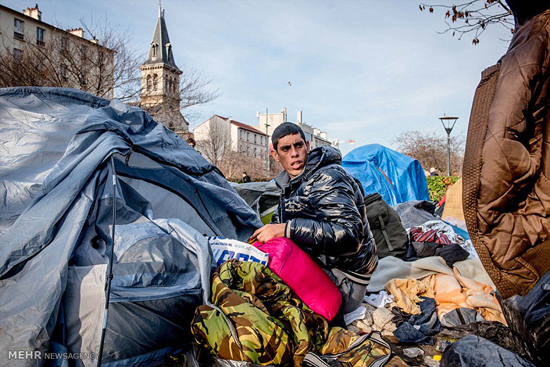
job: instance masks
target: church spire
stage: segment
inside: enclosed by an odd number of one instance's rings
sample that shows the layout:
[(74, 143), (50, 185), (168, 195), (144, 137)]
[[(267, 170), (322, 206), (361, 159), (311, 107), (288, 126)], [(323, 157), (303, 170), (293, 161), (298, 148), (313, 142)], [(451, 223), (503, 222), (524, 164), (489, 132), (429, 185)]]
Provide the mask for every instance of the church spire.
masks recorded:
[(142, 73), (142, 86), (140, 96), (141, 100), (140, 107), (147, 111), (155, 120), (162, 123), (166, 126), (182, 136), (186, 134), (188, 130), (188, 123), (181, 113), (180, 108), (181, 101), (180, 86), (180, 81), (179, 77), (183, 72), (176, 66), (172, 50), (164, 17), (164, 10), (159, 2), (159, 10), (158, 19), (148, 55), (147, 60), (139, 67)]
[(147, 65), (163, 63), (170, 66), (177, 68), (174, 58), (164, 17), (165, 10), (163, 10), (159, 2), (159, 13), (157, 22), (147, 59), (143, 65)]

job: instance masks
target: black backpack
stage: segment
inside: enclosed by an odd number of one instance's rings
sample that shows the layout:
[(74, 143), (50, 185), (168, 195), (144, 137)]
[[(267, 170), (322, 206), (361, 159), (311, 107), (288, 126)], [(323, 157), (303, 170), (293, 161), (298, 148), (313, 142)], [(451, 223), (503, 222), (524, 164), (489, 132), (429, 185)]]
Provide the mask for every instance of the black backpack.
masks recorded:
[(365, 197), (365, 205), (368, 222), (376, 244), (378, 257), (381, 258), (388, 256), (393, 256), (403, 258), (406, 252), (408, 244), (408, 236), (406, 231), (402, 224), (399, 216), (396, 211), (383, 200), (381, 195), (376, 192)]

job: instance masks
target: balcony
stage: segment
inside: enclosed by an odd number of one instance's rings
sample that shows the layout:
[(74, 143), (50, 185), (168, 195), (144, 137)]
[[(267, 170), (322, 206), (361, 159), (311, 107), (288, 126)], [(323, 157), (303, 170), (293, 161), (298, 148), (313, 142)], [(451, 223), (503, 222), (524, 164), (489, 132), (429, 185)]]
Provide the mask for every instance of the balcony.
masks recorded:
[(45, 46), (45, 42), (40, 40), (36, 40), (36, 44), (39, 46)]
[(17, 39), (24, 41), (24, 34), (17, 31), (14, 31), (14, 38)]

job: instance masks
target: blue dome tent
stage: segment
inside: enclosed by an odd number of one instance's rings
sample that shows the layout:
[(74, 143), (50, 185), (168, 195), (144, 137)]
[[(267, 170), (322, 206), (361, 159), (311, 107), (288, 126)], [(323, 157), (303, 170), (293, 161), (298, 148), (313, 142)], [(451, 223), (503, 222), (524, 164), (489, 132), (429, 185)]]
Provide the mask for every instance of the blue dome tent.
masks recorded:
[[(388, 204), (393, 205), (412, 200), (429, 200), (429, 195), (426, 177), (419, 161), (410, 157), (378, 144), (369, 144), (355, 149), (346, 155), (343, 159), (343, 165), (345, 169), (362, 183), (366, 195), (376, 192), (380, 193), (384, 199)], [(370, 165), (373, 166), (383, 173), (382, 177), (390, 183), (391, 190), (390, 191), (381, 176), (375, 172)]]
[(398, 203), (398, 200), (393, 187), (391, 183), (384, 173), (372, 163), (367, 161), (359, 162), (352, 161), (348, 162), (344, 161), (343, 166), (352, 176), (360, 181), (362, 185), (366, 195), (374, 193), (378, 193), (383, 197), (385, 201), (391, 205)]

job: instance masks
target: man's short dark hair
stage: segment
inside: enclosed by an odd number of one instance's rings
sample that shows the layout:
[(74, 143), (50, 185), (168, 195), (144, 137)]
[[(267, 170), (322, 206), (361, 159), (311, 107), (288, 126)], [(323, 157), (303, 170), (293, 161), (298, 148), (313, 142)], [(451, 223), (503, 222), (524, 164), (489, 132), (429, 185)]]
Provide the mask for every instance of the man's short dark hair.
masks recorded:
[(300, 134), (304, 141), (306, 143), (306, 138), (304, 133), (302, 129), (296, 124), (289, 122), (284, 122), (277, 127), (274, 131), (271, 138), (274, 150), (277, 151), (278, 141), (279, 139), (284, 137), (284, 136), (296, 134)]

